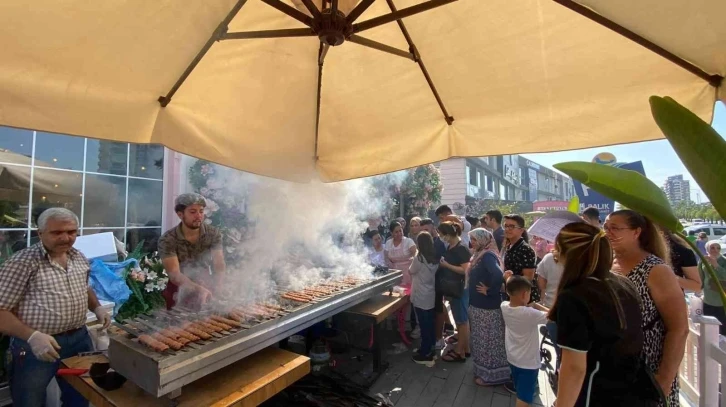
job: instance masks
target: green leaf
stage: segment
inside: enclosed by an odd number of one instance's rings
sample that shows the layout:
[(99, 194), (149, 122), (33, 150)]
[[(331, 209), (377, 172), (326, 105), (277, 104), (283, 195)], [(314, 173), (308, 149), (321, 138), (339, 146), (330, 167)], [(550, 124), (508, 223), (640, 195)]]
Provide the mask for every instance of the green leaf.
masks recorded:
[(573, 196), (568, 206), (568, 211), (572, 212), (579, 215), (579, 211), (580, 207), (579, 197), (576, 195), (574, 196)]
[(652, 96), (650, 102), (653, 117), (685, 166), (723, 219), (726, 215), (726, 184), (723, 177), (726, 172), (726, 141), (706, 122), (671, 98)]
[(587, 186), (591, 189), (620, 203), (624, 206), (645, 215), (655, 222), (675, 232), (681, 231), (683, 227), (673, 212), (665, 194), (657, 185), (638, 172), (596, 163), (586, 162), (566, 162), (553, 165), (554, 167)]

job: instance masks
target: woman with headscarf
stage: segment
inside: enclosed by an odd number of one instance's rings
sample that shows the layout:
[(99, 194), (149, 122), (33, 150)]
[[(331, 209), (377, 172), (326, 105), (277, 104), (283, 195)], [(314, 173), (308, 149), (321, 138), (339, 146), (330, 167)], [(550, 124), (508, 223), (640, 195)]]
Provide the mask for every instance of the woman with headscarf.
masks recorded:
[(421, 226), (421, 218), (417, 216), (415, 216), (410, 219), (409, 224), (409, 230), (408, 237), (412, 239), (415, 242), (417, 242), (417, 238), (418, 234), (422, 231)]
[(469, 233), (473, 254), (468, 272), (469, 305), (468, 310), (471, 331), (470, 340), (471, 351), (474, 361), (474, 382), (480, 386), (495, 386), (508, 382), (511, 374), (505, 347), (505, 327), (501, 309), (501, 288), (504, 281), (496, 241), (490, 232), (482, 228), (476, 228)]

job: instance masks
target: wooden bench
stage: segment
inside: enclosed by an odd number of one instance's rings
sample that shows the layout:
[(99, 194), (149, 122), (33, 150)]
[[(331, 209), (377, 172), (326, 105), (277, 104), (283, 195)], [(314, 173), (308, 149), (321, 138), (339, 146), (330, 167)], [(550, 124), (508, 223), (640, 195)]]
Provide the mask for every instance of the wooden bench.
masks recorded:
[[(165, 397), (157, 398), (150, 395), (128, 380), (120, 389), (113, 391), (105, 391), (94, 384), (90, 377), (65, 376), (63, 377), (95, 407), (156, 407), (173, 405), (187, 407), (213, 406), (217, 407), (240, 406), (246, 407), (256, 406), (267, 400), (310, 372), (310, 358), (277, 348), (267, 348), (183, 387), (182, 395), (172, 400)], [(65, 367), (87, 369), (94, 363), (103, 363), (109, 360), (102, 355), (67, 358), (61, 362)]]

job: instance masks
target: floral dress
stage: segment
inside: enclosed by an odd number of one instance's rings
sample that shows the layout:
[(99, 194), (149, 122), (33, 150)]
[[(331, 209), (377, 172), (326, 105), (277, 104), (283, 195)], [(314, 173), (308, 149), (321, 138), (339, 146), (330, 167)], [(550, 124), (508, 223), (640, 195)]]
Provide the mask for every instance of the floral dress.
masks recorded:
[[(664, 264), (664, 261), (656, 256), (651, 254), (642, 261), (628, 274), (627, 278), (635, 285), (641, 300), (642, 323), (644, 336), (643, 355), (645, 362), (653, 373), (657, 373), (664, 351), (664, 345), (666, 333), (666, 329), (663, 321), (652, 297), (649, 288), (647, 284), (652, 268), (657, 265)], [(667, 395), (670, 407), (680, 406), (679, 399), (679, 387), (678, 378), (676, 377), (671, 386), (671, 393)], [(666, 404), (660, 404), (661, 407)]]

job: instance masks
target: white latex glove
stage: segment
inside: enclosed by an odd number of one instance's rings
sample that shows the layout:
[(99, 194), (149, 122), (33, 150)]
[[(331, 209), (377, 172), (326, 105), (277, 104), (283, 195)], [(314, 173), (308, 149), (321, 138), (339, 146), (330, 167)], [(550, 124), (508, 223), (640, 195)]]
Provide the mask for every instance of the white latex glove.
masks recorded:
[(111, 324), (111, 317), (107, 311), (101, 306), (98, 306), (94, 311), (94, 313), (99, 323), (103, 325), (103, 329), (107, 329)]
[(28, 342), (35, 357), (40, 360), (47, 362), (55, 362), (60, 357), (57, 351), (61, 349), (60, 345), (57, 342), (52, 336), (42, 333), (38, 331), (34, 331), (29, 338), (27, 342)]

